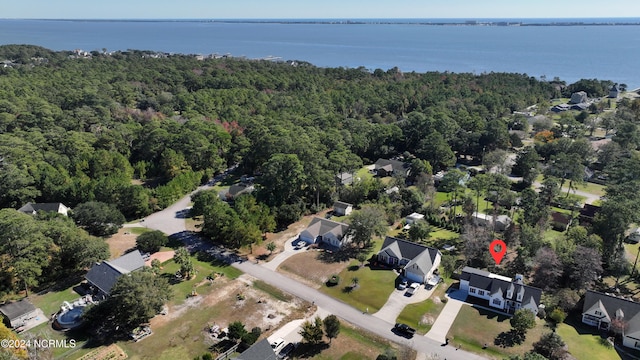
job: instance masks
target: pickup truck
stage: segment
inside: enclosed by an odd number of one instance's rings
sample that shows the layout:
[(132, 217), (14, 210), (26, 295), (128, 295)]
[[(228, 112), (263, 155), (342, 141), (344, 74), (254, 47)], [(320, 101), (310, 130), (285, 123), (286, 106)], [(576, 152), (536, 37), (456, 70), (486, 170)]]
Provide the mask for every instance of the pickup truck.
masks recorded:
[(403, 336), (409, 338), (413, 337), (416, 331), (415, 329), (405, 324), (400, 323), (396, 323), (392, 331), (398, 335)]
[(408, 287), (407, 286), (407, 290), (405, 294), (407, 296), (411, 296), (416, 293), (420, 286), (420, 284), (415, 282)]

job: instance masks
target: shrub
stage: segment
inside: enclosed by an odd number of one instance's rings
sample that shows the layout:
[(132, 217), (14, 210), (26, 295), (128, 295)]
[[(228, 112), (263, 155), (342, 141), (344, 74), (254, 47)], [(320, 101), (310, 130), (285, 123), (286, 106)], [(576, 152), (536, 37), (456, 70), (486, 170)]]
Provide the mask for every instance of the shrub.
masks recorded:
[(563, 310), (559, 308), (555, 308), (549, 315), (549, 318), (557, 324), (561, 323), (565, 320), (566, 316), (566, 314)]
[(334, 286), (338, 285), (340, 281), (340, 277), (337, 275), (332, 275), (330, 279), (327, 282), (327, 286)]

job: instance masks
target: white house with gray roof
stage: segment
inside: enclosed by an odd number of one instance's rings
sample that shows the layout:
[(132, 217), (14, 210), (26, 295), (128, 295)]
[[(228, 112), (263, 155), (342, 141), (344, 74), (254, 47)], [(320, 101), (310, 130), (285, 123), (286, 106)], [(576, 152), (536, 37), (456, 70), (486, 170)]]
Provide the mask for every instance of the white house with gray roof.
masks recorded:
[(623, 340), (623, 345), (630, 348), (640, 349), (640, 303), (630, 300), (599, 292), (588, 290), (585, 295), (582, 316), (582, 322), (589, 325), (605, 331), (611, 330), (611, 322), (618, 321), (624, 325), (622, 334)]
[(401, 267), (404, 277), (413, 282), (435, 284), (429, 281), (436, 279), (434, 272), (439, 266), (442, 254), (437, 249), (405, 240), (387, 236), (384, 241), (381, 249), (377, 255), (377, 259), (381, 262), (393, 267)]
[(353, 206), (352, 204), (340, 201), (336, 201), (334, 204), (333, 209), (334, 214), (338, 216), (345, 216), (350, 214), (353, 210)]
[(460, 276), (460, 282), (459, 289), (466, 292), (470, 296), (488, 301), (490, 307), (503, 312), (512, 313), (519, 309), (524, 308), (529, 310), (536, 314), (538, 313), (542, 291), (541, 289), (523, 284), (523, 279), (522, 275), (516, 275), (515, 280), (508, 277), (469, 267), (465, 267)]
[(68, 207), (61, 203), (33, 203), (29, 202), (17, 210), (31, 215), (35, 215), (38, 211), (49, 212), (56, 212), (63, 215), (67, 216), (69, 209)]
[(349, 226), (346, 224), (318, 217), (314, 217), (307, 228), (299, 234), (299, 239), (308, 243), (308, 244), (312, 244), (324, 242), (335, 247), (340, 247), (350, 241), (350, 237), (346, 236)]
[(103, 294), (105, 296), (109, 296), (112, 288), (120, 276), (143, 268), (146, 265), (140, 251), (136, 250), (110, 261), (105, 261), (98, 263), (91, 268), (84, 278), (89, 282), (89, 284), (97, 289), (99, 293)]

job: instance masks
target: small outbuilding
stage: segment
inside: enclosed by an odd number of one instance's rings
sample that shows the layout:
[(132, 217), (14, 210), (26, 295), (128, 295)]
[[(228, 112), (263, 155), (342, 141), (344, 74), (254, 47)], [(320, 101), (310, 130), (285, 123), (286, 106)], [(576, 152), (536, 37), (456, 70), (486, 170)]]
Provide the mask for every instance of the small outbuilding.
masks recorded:
[(333, 213), (337, 216), (345, 216), (350, 214), (353, 210), (353, 205), (345, 202), (337, 201), (334, 203), (333, 210), (334, 208)]
[(27, 321), (37, 316), (37, 310), (34, 305), (27, 300), (28, 299), (24, 299), (19, 301), (10, 303), (0, 306), (0, 311), (4, 316), (6, 324), (10, 327), (15, 329), (21, 326), (24, 326)]
[(425, 216), (423, 214), (417, 213), (412, 213), (406, 217), (406, 223), (408, 224), (412, 224), (416, 222), (417, 221), (423, 220)]

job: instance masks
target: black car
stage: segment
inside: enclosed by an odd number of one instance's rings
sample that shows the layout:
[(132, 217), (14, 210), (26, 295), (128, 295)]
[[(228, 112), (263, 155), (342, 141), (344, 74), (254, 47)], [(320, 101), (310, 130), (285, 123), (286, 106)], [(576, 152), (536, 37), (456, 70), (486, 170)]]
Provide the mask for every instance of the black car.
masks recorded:
[(409, 338), (413, 337), (416, 331), (415, 329), (405, 324), (400, 323), (396, 323), (392, 331), (398, 335), (403, 336)]
[(296, 348), (296, 344), (292, 343), (289, 343), (282, 349), (278, 355), (279, 360), (280, 359), (284, 359)]

